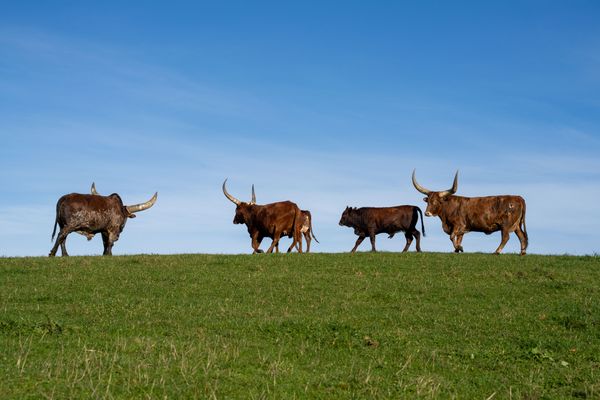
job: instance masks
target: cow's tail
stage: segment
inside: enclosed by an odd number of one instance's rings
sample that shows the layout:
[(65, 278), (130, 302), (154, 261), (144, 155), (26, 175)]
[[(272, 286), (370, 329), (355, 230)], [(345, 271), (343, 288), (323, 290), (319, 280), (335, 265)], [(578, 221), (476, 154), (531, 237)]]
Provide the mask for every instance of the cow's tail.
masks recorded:
[(51, 238), (51, 242), (55, 240), (54, 239), (56, 233), (56, 229), (58, 222), (59, 217), (59, 213), (60, 199), (58, 203), (57, 201), (56, 210), (56, 212), (54, 228), (52, 234)]
[(424, 223), (422, 211), (419, 207), (415, 207), (418, 212), (420, 215), (422, 231), (422, 233), (424, 237), (426, 236), (424, 227)]
[(310, 233), (313, 239), (318, 243), (320, 243), (314, 234), (313, 228), (312, 225), (312, 216), (308, 210), (307, 213), (309, 217), (309, 225)]
[(526, 224), (525, 220), (526, 214), (526, 204), (524, 200), (523, 201), (523, 207), (520, 222), (520, 226), (522, 231), (523, 231), (525, 239), (525, 248), (529, 247), (528, 246), (528, 236), (526, 228)]
[(51, 242), (55, 240), (54, 239), (56, 233), (56, 229), (58, 222), (58, 216), (56, 216), (55, 221), (54, 227), (51, 238)]

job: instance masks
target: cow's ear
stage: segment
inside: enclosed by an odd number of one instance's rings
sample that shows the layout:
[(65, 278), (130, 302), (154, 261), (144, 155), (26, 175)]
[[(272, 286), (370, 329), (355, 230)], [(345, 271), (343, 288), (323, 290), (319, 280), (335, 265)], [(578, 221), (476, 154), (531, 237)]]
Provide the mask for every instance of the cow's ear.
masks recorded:
[(130, 218), (136, 218), (136, 215), (132, 213), (129, 213), (128, 216)]
[(424, 202), (428, 203), (428, 197), (424, 197), (423, 200)]

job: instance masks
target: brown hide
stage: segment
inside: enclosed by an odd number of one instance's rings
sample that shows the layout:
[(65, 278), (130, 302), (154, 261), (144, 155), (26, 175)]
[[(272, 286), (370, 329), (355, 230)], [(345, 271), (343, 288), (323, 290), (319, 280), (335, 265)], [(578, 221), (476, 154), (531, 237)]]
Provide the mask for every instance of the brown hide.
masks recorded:
[(263, 251), (259, 249), (262, 239), (266, 237), (271, 238), (273, 241), (267, 252), (271, 253), (278, 244), (281, 236), (289, 236), (293, 237), (293, 242), (288, 251), (289, 252), (299, 242), (298, 252), (302, 252), (301, 234), (300, 229), (302, 225), (302, 216), (300, 210), (296, 204), (290, 201), (277, 202), (264, 205), (257, 205), (254, 184), (252, 187), (252, 198), (250, 202), (243, 202), (229, 194), (226, 188), (227, 178), (221, 187), (226, 198), (236, 205), (235, 214), (233, 224), (245, 224), (251, 237), (252, 243), (253, 253), (260, 253)]
[[(293, 237), (293, 242), (288, 252), (300, 241), (302, 221), (301, 213), (297, 205), (290, 201), (284, 201), (261, 205), (242, 203), (236, 207), (236, 214), (233, 222), (236, 224), (245, 224), (251, 237), (253, 252), (258, 253), (262, 252), (259, 248), (262, 239), (270, 237), (273, 241), (267, 252), (271, 253), (274, 247), (278, 245), (279, 239), (283, 236), (289, 236)], [(302, 246), (300, 242), (299, 247), (299, 252), (302, 252)]]
[(452, 188), (445, 191), (430, 191), (417, 183), (413, 170), (413, 184), (417, 190), (426, 195), (424, 201), (428, 204), (424, 215), (431, 216), (439, 216), (444, 232), (450, 235), (456, 253), (464, 251), (461, 243), (465, 233), (472, 232), (482, 232), (488, 235), (499, 230), (502, 234), (501, 242), (495, 253), (499, 254), (507, 243), (510, 233), (515, 232), (520, 241), (521, 249), (521, 255), (525, 255), (528, 244), (528, 237), (525, 224), (526, 206), (525, 200), (521, 196), (513, 195), (504, 195), (480, 197), (466, 197), (454, 195), (458, 185), (458, 171), (456, 174)]
[(128, 218), (136, 218), (134, 213), (150, 208), (156, 201), (157, 193), (148, 202), (131, 206), (124, 205), (119, 195), (115, 193), (108, 196), (103, 196), (95, 194), (84, 194), (72, 193), (63, 196), (58, 200), (56, 208), (56, 216), (52, 240), (56, 233), (56, 225), (60, 228), (56, 241), (49, 255), (54, 257), (60, 245), (63, 256), (67, 256), (65, 241), (67, 236), (73, 232), (82, 234), (90, 239), (98, 232), (102, 235), (104, 250), (103, 255), (111, 255), (113, 245), (119, 238)]
[[(528, 239), (525, 224), (526, 202), (521, 196), (511, 195), (506, 195), (479, 197), (468, 197), (449, 195), (442, 198), (435, 199), (436, 193), (431, 193), (427, 199), (428, 205), (426, 215), (439, 217), (441, 221), (444, 232), (450, 235), (455, 247), (455, 253), (464, 251), (461, 244), (463, 234), (470, 232), (481, 232), (488, 234), (498, 231), (502, 231), (502, 243), (495, 253), (500, 253), (508, 240), (509, 233), (515, 232), (521, 243), (521, 254), (525, 254), (528, 243)], [(438, 209), (430, 206), (439, 204)], [(434, 208), (435, 212), (429, 211)]]
[(420, 253), (420, 232), (415, 228), (420, 214), (421, 217), (421, 226), (425, 236), (422, 213), (418, 206), (406, 205), (402, 205), (393, 207), (371, 207), (355, 208), (347, 207), (341, 217), (339, 225), (354, 228), (354, 233), (359, 236), (351, 252), (354, 253), (358, 247), (366, 237), (369, 237), (372, 245), (372, 251), (376, 251), (375, 244), (375, 235), (382, 233), (387, 233), (391, 239), (394, 234), (401, 231), (405, 232), (406, 244), (402, 252), (407, 251), (414, 237), (416, 240), (416, 249)]

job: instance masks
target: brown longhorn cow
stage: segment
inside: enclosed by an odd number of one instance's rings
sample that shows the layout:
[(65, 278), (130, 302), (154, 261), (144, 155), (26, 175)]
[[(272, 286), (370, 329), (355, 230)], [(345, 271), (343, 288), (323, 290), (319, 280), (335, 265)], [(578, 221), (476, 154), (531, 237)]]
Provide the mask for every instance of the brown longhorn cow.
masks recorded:
[(370, 238), (372, 249), (371, 251), (376, 252), (375, 241), (375, 236), (380, 233), (387, 233), (391, 239), (399, 231), (405, 232), (406, 244), (402, 252), (407, 251), (414, 238), (416, 239), (416, 248), (417, 252), (421, 252), (420, 243), (421, 233), (415, 228), (420, 214), (423, 234), (425, 237), (422, 212), (419, 207), (408, 205), (402, 205), (393, 207), (367, 207), (357, 208), (347, 207), (343, 213), (340, 220), (339, 225), (354, 228), (354, 233), (359, 236), (351, 252), (354, 253), (358, 247), (367, 236)]
[(291, 236), (294, 240), (288, 250), (289, 253), (295, 245), (299, 244), (298, 251), (302, 253), (301, 229), (302, 223), (302, 215), (297, 205), (290, 201), (284, 201), (263, 205), (257, 205), (254, 187), (252, 185), (252, 200), (249, 202), (242, 202), (228, 193), (226, 189), (227, 178), (223, 184), (222, 189), (225, 196), (236, 205), (235, 215), (233, 223), (246, 225), (252, 241), (253, 253), (263, 253), (259, 248), (262, 240), (266, 237), (271, 238), (273, 241), (267, 252), (271, 254), (273, 250), (278, 244), (281, 236)]
[[(104, 247), (103, 255), (111, 255), (113, 245), (119, 238), (128, 218), (136, 218), (135, 213), (148, 209), (156, 203), (157, 193), (147, 202), (129, 206), (124, 205), (119, 195), (115, 193), (108, 196), (103, 196), (96, 194), (86, 194), (73, 193), (62, 196), (57, 202), (55, 223), (52, 235), (52, 241), (56, 233), (56, 225), (60, 227), (56, 241), (48, 256), (54, 257), (60, 245), (62, 256), (68, 256), (65, 243), (67, 236), (72, 232), (80, 233), (90, 240), (97, 233), (101, 233)], [(96, 187), (92, 186), (93, 193)]]
[(431, 191), (418, 184), (413, 169), (412, 180), (413, 184), (416, 189), (427, 196), (423, 199), (427, 204), (425, 216), (439, 216), (444, 232), (450, 235), (456, 253), (464, 251), (461, 244), (464, 234), (470, 232), (482, 232), (486, 234), (490, 234), (497, 231), (501, 231), (501, 243), (494, 253), (499, 255), (509, 239), (509, 234), (514, 231), (520, 241), (521, 255), (525, 255), (528, 244), (528, 238), (525, 221), (526, 207), (525, 201), (521, 196), (513, 195), (504, 195), (480, 197), (468, 197), (456, 196), (458, 181), (458, 170), (455, 176), (452, 188), (444, 191)]

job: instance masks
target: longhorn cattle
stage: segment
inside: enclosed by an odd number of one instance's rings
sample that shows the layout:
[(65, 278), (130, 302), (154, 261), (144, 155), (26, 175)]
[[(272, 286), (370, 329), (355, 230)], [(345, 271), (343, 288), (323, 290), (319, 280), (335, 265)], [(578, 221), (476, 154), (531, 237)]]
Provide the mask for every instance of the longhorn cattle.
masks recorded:
[(528, 244), (528, 238), (525, 221), (526, 207), (525, 201), (521, 196), (511, 195), (505, 195), (481, 197), (468, 197), (456, 196), (458, 181), (458, 170), (456, 173), (452, 187), (448, 190), (442, 191), (431, 191), (418, 184), (413, 169), (412, 180), (413, 184), (416, 189), (427, 196), (423, 199), (427, 204), (425, 216), (439, 216), (444, 232), (450, 235), (456, 253), (463, 252), (462, 241), (464, 234), (470, 232), (482, 232), (486, 234), (490, 234), (497, 231), (501, 231), (501, 243), (494, 253), (499, 255), (509, 239), (509, 234), (514, 231), (520, 241), (521, 255), (525, 255)]
[[(62, 256), (68, 256), (65, 243), (67, 236), (72, 232), (76, 232), (85, 236), (90, 240), (97, 233), (101, 233), (104, 247), (103, 255), (111, 255), (113, 245), (119, 238), (128, 218), (136, 218), (135, 213), (145, 210), (153, 206), (157, 199), (157, 192), (148, 202), (129, 206), (124, 205), (119, 195), (115, 193), (108, 196), (103, 196), (96, 194), (86, 194), (73, 193), (62, 196), (57, 202), (55, 223), (52, 235), (52, 241), (56, 233), (56, 225), (60, 227), (56, 241), (48, 256), (54, 257), (60, 245)], [(96, 187), (92, 186), (92, 190), (94, 193)]]
[(302, 216), (300, 210), (296, 204), (290, 201), (285, 201), (262, 205), (257, 205), (254, 187), (252, 185), (252, 200), (249, 202), (242, 202), (228, 193), (226, 189), (227, 178), (223, 184), (222, 189), (225, 196), (236, 205), (235, 215), (233, 223), (246, 225), (252, 241), (253, 253), (263, 253), (259, 248), (262, 240), (266, 237), (271, 238), (273, 241), (267, 252), (271, 254), (273, 250), (278, 244), (281, 236), (291, 236), (294, 240), (288, 250), (289, 253), (295, 245), (298, 244), (298, 251), (302, 253), (301, 229), (302, 223)]
[(357, 208), (347, 207), (343, 213), (338, 225), (354, 228), (354, 233), (359, 236), (351, 252), (354, 253), (363, 240), (368, 236), (370, 239), (373, 253), (376, 251), (375, 242), (375, 236), (380, 233), (387, 233), (391, 239), (396, 233), (401, 231), (405, 232), (406, 244), (402, 252), (407, 251), (414, 238), (416, 241), (416, 248), (417, 252), (421, 252), (420, 243), (421, 233), (415, 228), (420, 214), (421, 218), (421, 225), (424, 237), (425, 235), (422, 212), (418, 206), (402, 205), (400, 206), (375, 208), (377, 207), (367, 207)]
[[(312, 225), (312, 217), (310, 211), (306, 210), (301, 210), (302, 218), (302, 225), (300, 230), (304, 237), (307, 243), (307, 247), (306, 252), (308, 253), (310, 250), (310, 245), (312, 238), (318, 243), (320, 243), (316, 237), (313, 232)], [(275, 250), (279, 253), (278, 245), (276, 245)], [(291, 238), (292, 234), (286, 235)], [(296, 248), (298, 249), (298, 244), (296, 244)]]

